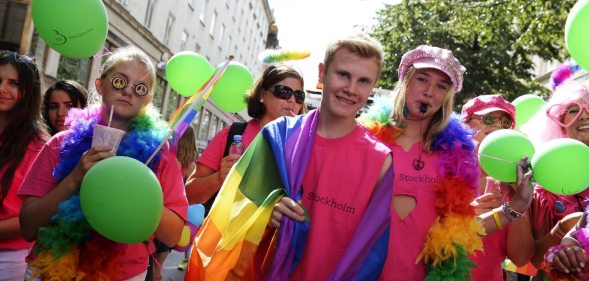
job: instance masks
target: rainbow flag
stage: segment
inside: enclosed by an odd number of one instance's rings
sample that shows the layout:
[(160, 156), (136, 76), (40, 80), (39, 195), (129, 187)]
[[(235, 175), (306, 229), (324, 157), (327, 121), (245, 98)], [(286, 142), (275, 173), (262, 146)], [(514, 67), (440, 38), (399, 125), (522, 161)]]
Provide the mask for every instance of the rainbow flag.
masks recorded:
[[(297, 222), (285, 217), (272, 245), (265, 247), (260, 246), (274, 206), (284, 194), (296, 200), (302, 197), (300, 188), (311, 152), (317, 125), (317, 110), (306, 115), (293, 118), (282, 118), (264, 127), (229, 174), (218, 195), (194, 242), (193, 249), (184, 280), (286, 280), (294, 270), (303, 253), (309, 222)], [(329, 280), (374, 280), (379, 275), (385, 260), (388, 247), (389, 211), (392, 187), (392, 168), (374, 192), (373, 197), (344, 256)], [(274, 257), (271, 261), (271, 268), (262, 267), (262, 258)]]
[(209, 97), (213, 89), (229, 65), (231, 60), (233, 59), (233, 56), (229, 56), (219, 70), (211, 75), (211, 76), (196, 93), (184, 102), (172, 115), (169, 122), (169, 125), (171, 129), (160, 145), (147, 160), (145, 164), (149, 164), (155, 156), (172, 135), (174, 136), (172, 147), (175, 151), (176, 149), (180, 138), (189, 126), (192, 121), (197, 115), (198, 112), (202, 107), (204, 103)]

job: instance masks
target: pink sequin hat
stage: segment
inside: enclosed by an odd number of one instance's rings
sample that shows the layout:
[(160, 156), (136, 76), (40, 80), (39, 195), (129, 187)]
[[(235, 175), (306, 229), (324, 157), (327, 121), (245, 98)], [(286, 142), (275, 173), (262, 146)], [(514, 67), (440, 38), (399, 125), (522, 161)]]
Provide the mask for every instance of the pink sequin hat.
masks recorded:
[(456, 92), (458, 92), (462, 89), (463, 75), (465, 73), (466, 69), (453, 55), (451, 51), (433, 46), (422, 45), (404, 54), (398, 69), (399, 80), (402, 80), (407, 69), (412, 65), (417, 69), (430, 68), (437, 69), (445, 73), (451, 80), (455, 88)]
[(481, 116), (495, 111), (501, 111), (507, 113), (511, 120), (515, 123), (515, 106), (505, 100), (502, 96), (497, 94), (498, 95), (481, 95), (474, 98), (468, 101), (462, 108), (461, 115), (463, 122), (467, 122), (468, 120), (473, 114)]

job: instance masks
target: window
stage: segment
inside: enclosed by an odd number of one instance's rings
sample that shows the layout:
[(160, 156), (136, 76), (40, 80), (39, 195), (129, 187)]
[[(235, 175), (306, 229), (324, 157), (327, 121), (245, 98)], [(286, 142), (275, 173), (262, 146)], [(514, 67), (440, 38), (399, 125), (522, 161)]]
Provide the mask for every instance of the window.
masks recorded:
[(62, 55), (59, 61), (59, 67), (57, 73), (57, 79), (62, 80), (69, 79), (78, 81), (82, 83), (86, 87), (88, 87), (87, 83), (89, 78), (90, 64), (90, 59), (87, 58), (83, 59), (76, 59), (67, 57)]
[(209, 0), (205, 0), (200, 15), (200, 20), (204, 25), (205, 19), (206, 10), (208, 6)]
[(171, 35), (172, 28), (175, 20), (174, 16), (171, 14), (170, 13), (167, 19), (164, 36), (164, 43), (168, 45)]
[(223, 47), (222, 46), (222, 44), (225, 26), (223, 23), (220, 27), (219, 34), (218, 42), (219, 44), (219, 48)]
[(188, 32), (185, 30), (184, 30), (181, 35), (181, 40), (180, 49), (181, 51), (185, 50), (187, 41), (188, 39)]
[(206, 139), (211, 139), (215, 136), (217, 127), (218, 118), (216, 115), (212, 115), (212, 116), (209, 127), (208, 138)]
[(13, 1), (0, 1), (0, 49), (10, 50), (19, 52), (21, 40), (24, 27), (24, 20), (27, 16), (27, 4), (21, 3), (16, 3)]
[(212, 16), (211, 22), (210, 25), (209, 33), (212, 37), (214, 34), (214, 28), (217, 15), (217, 12), (215, 11)]
[(155, 4), (155, 0), (147, 0), (147, 5), (145, 18), (144, 25), (148, 27), (148, 28), (151, 27), (151, 21), (153, 13), (153, 9)]
[(163, 103), (165, 89), (166, 87), (166, 83), (161, 77), (157, 76), (155, 85), (153, 91), (154, 96), (153, 103), (156, 108), (161, 108)]
[(198, 139), (203, 140), (208, 140), (207, 136), (208, 130), (209, 122), (211, 115), (210, 111), (207, 110), (203, 108), (202, 110), (203, 116), (201, 122), (199, 126)]
[(227, 40), (225, 50), (228, 52), (230, 52), (231, 43), (232, 39), (231, 35), (229, 35)]
[(180, 100), (180, 95), (175, 92), (174, 90), (170, 91), (170, 96), (168, 97), (168, 101), (166, 113), (165, 120), (168, 120), (178, 107), (181, 99)]

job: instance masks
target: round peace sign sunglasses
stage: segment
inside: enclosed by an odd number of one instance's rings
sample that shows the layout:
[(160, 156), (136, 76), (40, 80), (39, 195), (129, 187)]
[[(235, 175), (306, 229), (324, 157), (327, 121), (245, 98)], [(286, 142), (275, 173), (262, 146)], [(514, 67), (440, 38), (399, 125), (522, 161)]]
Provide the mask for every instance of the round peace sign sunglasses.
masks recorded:
[(113, 89), (120, 91), (124, 90), (127, 86), (131, 86), (133, 89), (135, 94), (138, 96), (142, 97), (148, 94), (149, 90), (149, 89), (148, 85), (144, 82), (138, 82), (134, 85), (130, 85), (125, 77), (119, 75), (115, 76), (114, 76), (110, 79)]
[(491, 114), (484, 114), (486, 115), (478, 116), (476, 115), (471, 118), (476, 118), (481, 120), (485, 125), (490, 126), (494, 124), (495, 122), (499, 121), (500, 123), (500, 127), (504, 129), (508, 129), (512, 128), (513, 122), (511, 119), (505, 116), (501, 116), (501, 118), (496, 118)]

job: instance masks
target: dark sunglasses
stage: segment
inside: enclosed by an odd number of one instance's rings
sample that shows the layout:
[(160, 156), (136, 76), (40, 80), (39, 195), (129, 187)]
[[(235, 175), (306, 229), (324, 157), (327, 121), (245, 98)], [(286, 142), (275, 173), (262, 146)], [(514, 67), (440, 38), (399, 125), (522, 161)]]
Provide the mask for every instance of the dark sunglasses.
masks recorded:
[(3, 59), (8, 57), (12, 57), (17, 61), (29, 64), (34, 64), (34, 58), (30, 57), (26, 55), (21, 55), (16, 52), (11, 51), (7, 50), (1, 50), (0, 53), (0, 58)]
[(479, 116), (475, 116), (475, 117), (480, 119), (485, 125), (490, 126), (494, 124), (495, 122), (500, 121), (500, 127), (504, 129), (508, 129), (512, 128), (513, 122), (509, 117), (503, 116), (501, 118), (497, 119), (491, 114), (484, 114), (486, 115)]
[[(114, 89), (117, 90), (121, 91), (125, 89), (129, 84), (126, 78), (118, 75), (111, 78), (111, 84)], [(148, 85), (144, 82), (139, 82), (131, 86), (133, 87), (134, 93), (138, 96), (142, 97), (148, 94), (149, 90), (149, 89)]]
[(291, 88), (287, 86), (281, 85), (276, 85), (272, 87), (267, 89), (268, 90), (273, 93), (274, 96), (280, 99), (288, 100), (292, 96), (294, 95), (295, 101), (295, 102), (299, 104), (303, 104), (305, 99), (305, 92), (302, 90), (294, 90)]

